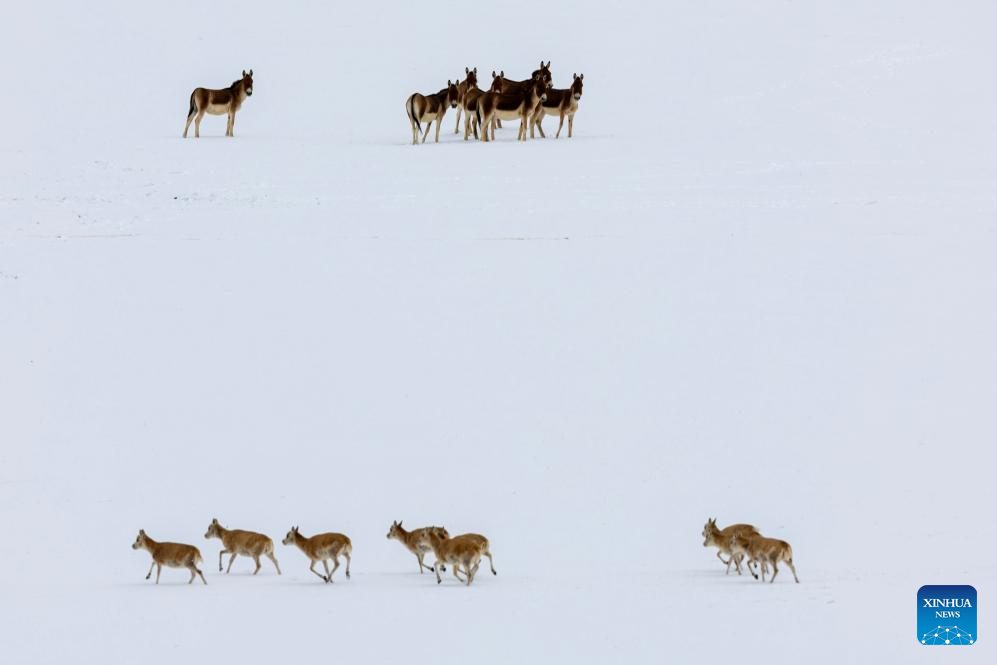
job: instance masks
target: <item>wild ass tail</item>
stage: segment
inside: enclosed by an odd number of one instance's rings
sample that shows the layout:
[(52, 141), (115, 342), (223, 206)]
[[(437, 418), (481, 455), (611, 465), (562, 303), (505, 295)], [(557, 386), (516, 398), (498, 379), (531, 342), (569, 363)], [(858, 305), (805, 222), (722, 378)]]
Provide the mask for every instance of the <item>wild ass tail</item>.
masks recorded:
[(195, 98), (195, 94), (193, 91), (190, 96), (188, 115), (188, 117), (194, 114), (196, 110), (196, 106), (194, 96)]
[(417, 127), (421, 132), (421, 125), (415, 115), (414, 108), (414, 95), (410, 96), (406, 102), (406, 109), (407, 113), (415, 127)]

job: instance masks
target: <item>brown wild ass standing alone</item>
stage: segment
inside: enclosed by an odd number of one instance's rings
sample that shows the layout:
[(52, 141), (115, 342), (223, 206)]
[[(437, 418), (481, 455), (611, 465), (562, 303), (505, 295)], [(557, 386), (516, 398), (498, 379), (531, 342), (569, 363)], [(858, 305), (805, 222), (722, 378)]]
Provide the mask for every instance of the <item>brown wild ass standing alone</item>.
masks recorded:
[(136, 539), (132, 546), (133, 550), (144, 549), (152, 555), (152, 563), (145, 579), (149, 580), (153, 567), (156, 567), (156, 584), (159, 583), (162, 566), (178, 568), (187, 568), (191, 574), (188, 584), (192, 583), (197, 575), (201, 577), (203, 583), (207, 584), (202, 572), (195, 564), (203, 559), (198, 549), (192, 545), (164, 542), (157, 542), (147, 536), (144, 530), (140, 530)]
[[(350, 567), (352, 548), (351, 541), (347, 536), (337, 533), (324, 533), (306, 537), (300, 534), (298, 527), (294, 525), (281, 542), (285, 545), (295, 545), (311, 560), (310, 571), (317, 575), (327, 583), (332, 583), (332, 576), (339, 567), (339, 555), (343, 555), (346, 560), (346, 577), (350, 578)], [(326, 574), (322, 575), (315, 570), (315, 565), (318, 561), (322, 561)], [(334, 565), (331, 573), (328, 564), (329, 559), (333, 559)]]
[(398, 540), (411, 552), (417, 557), (421, 575), (424, 568), (433, 571), (433, 567), (424, 564), (424, 555), (432, 550), (429, 540), (432, 530), (440, 528), (444, 538), (449, 538), (449, 534), (444, 527), (424, 527), (408, 531), (403, 528), (402, 521), (393, 521), (386, 538)]
[(191, 93), (188, 114), (184, 131), (183, 138), (187, 137), (189, 127), (193, 119), (195, 125), (195, 137), (200, 137), (199, 130), (202, 119), (205, 113), (216, 115), (227, 115), (227, 126), (225, 135), (230, 137), (234, 136), (234, 124), (235, 116), (245, 99), (253, 94), (253, 72), (251, 68), (248, 73), (243, 70), (242, 78), (234, 82), (228, 89), (215, 89), (197, 88)]
[[(437, 559), (435, 569), (438, 584), (442, 582), (440, 572), (444, 564), (449, 564), (453, 566), (453, 574), (460, 581), (470, 586), (479, 568), (482, 555), (489, 557), (491, 572), (496, 575), (488, 540), (482, 535), (470, 533), (461, 535), (451, 538), (447, 537), (446, 530), (438, 527), (432, 527), (429, 533), (429, 542)], [(461, 578), (459, 573), (462, 569), (467, 579)]]
[(729, 542), (729, 549), (735, 555), (742, 556), (747, 555), (749, 572), (758, 580), (759, 576), (754, 572), (753, 565), (760, 562), (761, 570), (761, 581), (764, 582), (767, 565), (772, 565), (772, 576), (769, 583), (773, 583), (778, 572), (778, 562), (785, 562), (790, 568), (794, 576), (795, 583), (800, 583), (793, 562), (793, 554), (791, 546), (787, 542), (777, 539), (767, 538), (757, 534), (739, 532), (732, 535)]
[[(532, 79), (525, 88), (518, 92), (502, 93), (496, 91), (501, 85), (501, 78), (495, 77), (490, 91), (477, 98), (477, 115), (478, 125), (483, 129), (481, 138), (485, 141), (495, 140), (495, 119), (520, 120), (520, 126), (517, 140), (527, 140), (527, 123), (538, 105), (544, 101), (549, 84), (543, 77)], [(489, 139), (489, 129), (491, 134)]]
[[(713, 546), (718, 548), (716, 555), (719, 560), (726, 565), (726, 574), (729, 574), (730, 564), (735, 563), (737, 574), (741, 574), (740, 563), (744, 556), (740, 554), (736, 556), (730, 551), (730, 540), (732, 536), (737, 535), (759, 534), (757, 528), (749, 524), (734, 524), (721, 529), (717, 527), (715, 518), (710, 518), (704, 527), (702, 534), (704, 538), (703, 547), (709, 547)], [(724, 560), (720, 553), (728, 554), (728, 560)]]
[(432, 126), (433, 121), (436, 120), (435, 142), (439, 142), (440, 124), (448, 106), (456, 108), (458, 100), (458, 89), (456, 84), (448, 80), (446, 88), (434, 94), (428, 95), (413, 93), (407, 100), (405, 106), (412, 127), (413, 137), (413, 145), (418, 144), (418, 136), (421, 129), (421, 122), (428, 122), (426, 130), (421, 142), (424, 143)]
[(249, 531), (227, 529), (221, 526), (217, 519), (213, 519), (205, 534), (205, 539), (218, 538), (223, 542), (223, 548), (219, 553), (219, 571), (222, 571), (222, 557), (226, 554), (231, 554), (228, 566), (225, 572), (228, 574), (237, 555), (252, 557), (256, 565), (253, 575), (257, 574), (261, 568), (260, 556), (265, 555), (272, 561), (279, 575), (282, 574), (274, 554), (274, 544), (270, 538), (262, 534)]
[(556, 89), (552, 88), (548, 90), (546, 100), (537, 106), (537, 110), (531, 118), (530, 127), (530, 137), (534, 138), (534, 127), (538, 128), (542, 137), (546, 137), (542, 127), (542, 120), (545, 115), (559, 116), (560, 122), (555, 138), (558, 138), (566, 116), (568, 120), (568, 137), (571, 138), (573, 133), (573, 119), (578, 107), (578, 102), (582, 96), (583, 80), (584, 75), (573, 74), (573, 81), (571, 87), (567, 89)]

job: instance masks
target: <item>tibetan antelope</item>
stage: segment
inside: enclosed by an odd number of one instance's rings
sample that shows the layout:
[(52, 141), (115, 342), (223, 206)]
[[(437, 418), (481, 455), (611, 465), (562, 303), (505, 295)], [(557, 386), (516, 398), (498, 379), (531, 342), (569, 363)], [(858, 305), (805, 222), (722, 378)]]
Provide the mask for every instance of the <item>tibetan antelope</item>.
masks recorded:
[[(435, 569), (438, 584), (442, 582), (440, 574), (444, 564), (452, 564), (454, 576), (469, 587), (479, 568), (482, 554), (489, 558), (491, 572), (496, 575), (488, 540), (484, 536), (477, 534), (464, 534), (451, 538), (447, 537), (446, 530), (439, 527), (432, 527), (429, 532), (429, 542), (437, 559)], [(460, 573), (461, 569), (467, 578), (461, 578)]]
[(203, 583), (207, 584), (201, 570), (197, 568), (196, 563), (203, 560), (198, 549), (192, 545), (164, 542), (158, 542), (148, 537), (144, 530), (140, 530), (136, 539), (132, 546), (133, 550), (144, 549), (151, 553), (152, 563), (145, 579), (147, 580), (151, 577), (153, 567), (156, 567), (156, 584), (159, 583), (162, 566), (177, 568), (187, 568), (191, 574), (188, 584), (192, 583), (197, 575), (201, 577)]
[[(510, 93), (497, 92), (497, 88), (501, 85), (500, 79), (494, 78), (491, 90), (478, 98), (476, 113), (479, 127), (482, 127), (482, 140), (487, 141), (495, 139), (495, 120), (500, 119), (512, 120), (520, 119), (520, 126), (517, 140), (527, 140), (527, 123), (538, 105), (545, 100), (549, 83), (542, 78), (534, 79), (521, 91)], [(492, 133), (489, 139), (489, 129)]]
[(793, 562), (793, 555), (791, 546), (785, 541), (764, 537), (756, 533), (735, 533), (730, 537), (729, 548), (733, 555), (748, 556), (748, 569), (756, 580), (760, 578), (754, 571), (754, 565), (760, 563), (761, 573), (760, 581), (764, 582), (767, 565), (771, 565), (772, 569), (771, 583), (773, 583), (778, 572), (778, 562), (785, 562), (790, 568), (794, 576), (795, 583), (800, 583)]
[[(731, 537), (737, 534), (760, 534), (754, 525), (744, 524), (734, 524), (721, 529), (717, 527), (715, 518), (710, 518), (704, 527), (702, 534), (704, 538), (703, 547), (718, 547), (716, 555), (719, 560), (727, 566), (726, 574), (729, 574), (730, 564), (734, 562), (738, 575), (742, 574), (740, 565), (743, 555), (734, 556), (731, 551), (729, 545)], [(728, 558), (725, 562), (721, 554), (728, 554)]]
[(426, 95), (414, 92), (407, 100), (405, 106), (411, 124), (413, 135), (413, 145), (418, 144), (418, 136), (421, 130), (421, 122), (427, 122), (426, 132), (421, 139), (424, 144), (432, 125), (433, 121), (436, 121), (435, 143), (439, 141), (440, 124), (448, 106), (456, 108), (458, 100), (458, 89), (456, 84), (448, 80), (446, 88), (434, 94)]
[(548, 89), (546, 100), (537, 106), (537, 108), (530, 121), (530, 137), (534, 138), (534, 127), (538, 128), (542, 138), (546, 137), (541, 124), (545, 115), (559, 116), (560, 122), (555, 138), (558, 138), (566, 116), (568, 120), (568, 137), (571, 138), (573, 133), (573, 119), (578, 107), (578, 101), (581, 100), (584, 74), (579, 75), (573, 74), (573, 82), (569, 89)]
[(226, 572), (228, 574), (237, 555), (252, 557), (256, 565), (253, 575), (257, 574), (261, 568), (260, 556), (265, 555), (271, 560), (279, 575), (282, 574), (274, 554), (274, 544), (270, 538), (262, 534), (249, 531), (227, 529), (221, 526), (217, 519), (213, 519), (204, 535), (205, 539), (217, 538), (222, 541), (223, 548), (219, 553), (219, 571), (222, 571), (222, 559), (225, 554), (231, 554)]
[(216, 115), (228, 115), (227, 121), (226, 136), (233, 137), (235, 116), (246, 98), (253, 94), (253, 72), (251, 68), (248, 73), (243, 70), (242, 78), (234, 82), (229, 88), (217, 89), (196, 88), (190, 95), (189, 109), (183, 136), (187, 137), (189, 126), (194, 120), (195, 128), (195, 137), (199, 137), (199, 130), (202, 119), (205, 113)]
[(464, 107), (464, 99), (466, 94), (469, 89), (476, 87), (476, 80), (477, 68), (471, 69), (465, 67), (466, 78), (457, 85), (458, 97), (458, 103), (456, 109), (456, 120), (454, 134), (459, 133), (461, 114), (464, 110), (465, 119), (468, 115)]
[[(449, 538), (449, 534), (444, 527), (424, 527), (408, 531), (403, 528), (402, 521), (393, 521), (387, 535), (387, 539), (395, 539), (402, 543), (405, 547), (417, 557), (421, 575), (424, 568), (433, 571), (433, 567), (424, 564), (425, 554), (433, 550), (429, 542), (430, 532), (434, 529), (441, 529), (442, 538)], [(445, 567), (441, 570), (446, 571)]]
[[(337, 533), (324, 533), (306, 537), (300, 534), (298, 527), (293, 526), (282, 541), (284, 545), (295, 545), (310, 559), (311, 563), (309, 570), (328, 583), (332, 583), (332, 575), (340, 567), (339, 556), (343, 555), (346, 560), (346, 577), (350, 578), (350, 567), (352, 548), (351, 541), (347, 536)], [(315, 564), (320, 561), (323, 565), (327, 575), (322, 575), (315, 570)], [(329, 559), (333, 559), (334, 565), (331, 573), (328, 564)]]

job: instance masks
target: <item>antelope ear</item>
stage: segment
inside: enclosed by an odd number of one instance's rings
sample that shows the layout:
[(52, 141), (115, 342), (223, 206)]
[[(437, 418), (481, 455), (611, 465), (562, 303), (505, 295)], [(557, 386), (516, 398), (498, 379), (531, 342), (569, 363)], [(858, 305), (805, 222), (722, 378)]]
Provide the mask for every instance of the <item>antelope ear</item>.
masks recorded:
[(400, 519), (398, 522), (399, 527), (400, 526), (402, 525), (402, 521)]
[(217, 518), (213, 518), (212, 520), (212, 524), (218, 524), (218, 522)]
[(145, 535), (145, 533), (144, 529), (140, 529), (139, 534), (141, 535)]

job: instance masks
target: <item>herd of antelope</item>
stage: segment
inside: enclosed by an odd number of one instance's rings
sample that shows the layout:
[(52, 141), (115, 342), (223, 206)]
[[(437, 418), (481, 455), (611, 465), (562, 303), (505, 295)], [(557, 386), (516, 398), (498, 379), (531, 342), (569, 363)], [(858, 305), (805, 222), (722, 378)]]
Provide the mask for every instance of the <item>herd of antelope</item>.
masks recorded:
[[(704, 538), (703, 547), (718, 547), (716, 556), (726, 567), (728, 575), (732, 562), (735, 566), (737, 573), (741, 575), (741, 563), (746, 557), (749, 572), (756, 578), (764, 582), (768, 566), (772, 569), (770, 583), (774, 582), (780, 561), (786, 563), (794, 575), (794, 580), (799, 583), (793, 560), (792, 549), (788, 542), (762, 536), (755, 526), (748, 524), (734, 524), (721, 529), (717, 527), (716, 518), (710, 518), (705, 525), (702, 534)], [(754, 570), (760, 566), (760, 575)], [(725, 561), (722, 554), (726, 554), (729, 558)]]
[[(441, 571), (445, 572), (447, 563), (451, 566), (453, 574), (460, 582), (470, 586), (479, 568), (481, 557), (487, 556), (492, 574), (497, 575), (490, 550), (489, 541), (482, 535), (469, 533), (451, 537), (446, 528), (435, 526), (425, 527), (408, 531), (403, 528), (401, 521), (395, 521), (390, 527), (386, 538), (398, 540), (417, 557), (420, 575), (425, 569), (435, 573), (438, 584), (442, 582)], [(352, 548), (350, 537), (339, 533), (322, 533), (307, 537), (294, 525), (281, 542), (286, 546), (295, 545), (310, 561), (309, 570), (327, 583), (332, 583), (333, 574), (340, 568), (340, 555), (345, 559), (345, 575), (349, 579)], [(273, 539), (258, 532), (224, 528), (217, 519), (213, 519), (204, 535), (205, 539), (218, 538), (223, 546), (219, 553), (218, 571), (223, 571), (223, 559), (226, 554), (231, 555), (225, 573), (229, 573), (237, 556), (251, 557), (255, 564), (254, 576), (261, 570), (261, 555), (269, 559), (280, 576), (281, 570), (274, 553)], [(199, 549), (193, 545), (155, 541), (141, 529), (131, 548), (148, 550), (153, 560), (145, 579), (150, 579), (154, 567), (158, 585), (162, 567), (185, 568), (190, 572), (189, 585), (198, 577), (207, 585), (206, 579), (197, 564), (203, 560)], [(425, 565), (424, 558), (430, 551), (436, 556), (436, 563), (432, 566)], [(321, 561), (325, 575), (315, 570), (315, 565)], [(329, 564), (331, 559), (333, 566), (330, 571)]]
[[(475, 138), (487, 142), (495, 139), (495, 129), (502, 126), (501, 120), (519, 121), (517, 140), (525, 141), (528, 128), (530, 138), (535, 138), (535, 130), (539, 130), (541, 137), (546, 137), (542, 125), (544, 116), (558, 116), (560, 122), (555, 138), (559, 138), (565, 119), (568, 119), (568, 138), (573, 136), (573, 121), (583, 89), (583, 74), (572, 74), (572, 85), (567, 89), (553, 89), (550, 62), (541, 61), (539, 69), (534, 71), (528, 80), (512, 80), (505, 78), (504, 71), (492, 72), (492, 82), (487, 92), (478, 87), (477, 68), (465, 68), (464, 80), (447, 81), (447, 87), (434, 94), (413, 93), (406, 101), (405, 107), (412, 131), (412, 145), (419, 143), (420, 132), (424, 144), (435, 120), (435, 141), (439, 143), (440, 127), (448, 107), (456, 110), (455, 134), (460, 133), (460, 118), (464, 114), (464, 141), (468, 140), (473, 132)], [(427, 123), (423, 134), (422, 123)]]

